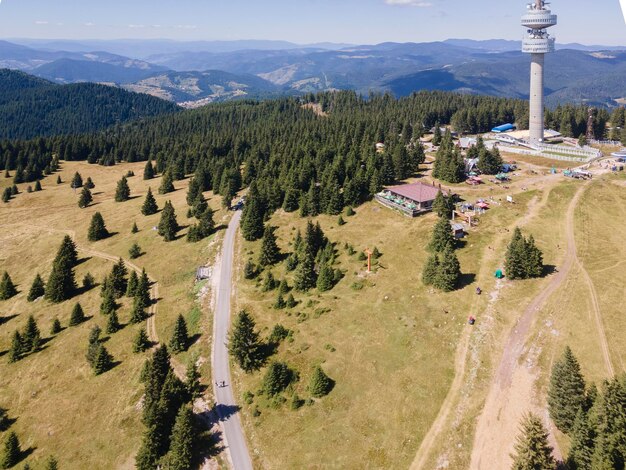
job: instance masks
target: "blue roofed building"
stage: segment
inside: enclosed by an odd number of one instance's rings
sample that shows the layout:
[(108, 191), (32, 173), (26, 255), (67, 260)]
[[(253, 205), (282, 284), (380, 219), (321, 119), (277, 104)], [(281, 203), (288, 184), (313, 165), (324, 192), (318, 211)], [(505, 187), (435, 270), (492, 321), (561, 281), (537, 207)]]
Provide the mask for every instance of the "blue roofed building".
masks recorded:
[(511, 131), (516, 130), (516, 126), (512, 124), (508, 123), (508, 124), (501, 125), (492, 129), (492, 132), (497, 133), (502, 133)]

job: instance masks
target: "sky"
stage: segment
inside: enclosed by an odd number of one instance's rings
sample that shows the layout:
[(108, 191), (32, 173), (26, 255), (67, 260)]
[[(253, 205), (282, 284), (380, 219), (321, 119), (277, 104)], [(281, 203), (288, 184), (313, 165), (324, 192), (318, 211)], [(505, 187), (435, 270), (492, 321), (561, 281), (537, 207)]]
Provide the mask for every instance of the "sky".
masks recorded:
[[(491, 39), (521, 39), (524, 31), (518, 22), (528, 0), (240, 0), (0, 0), (0, 38), (82, 39), (161, 38), (180, 40), (222, 40), (255, 39), (285, 40), (301, 44), (328, 42), (359, 44), (372, 44), (389, 41), (402, 42), (422, 42), (442, 40), (450, 38)], [(550, 31), (560, 43), (575, 42), (587, 44), (617, 45), (626, 46), (626, 24), (620, 9), (620, 0), (552, 0), (552, 10), (559, 15), (559, 25)]]

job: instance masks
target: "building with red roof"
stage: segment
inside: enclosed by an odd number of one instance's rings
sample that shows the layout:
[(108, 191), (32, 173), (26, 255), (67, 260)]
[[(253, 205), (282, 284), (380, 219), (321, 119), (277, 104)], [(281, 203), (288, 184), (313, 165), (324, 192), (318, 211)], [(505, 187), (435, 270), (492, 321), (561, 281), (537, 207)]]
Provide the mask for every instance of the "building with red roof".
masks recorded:
[(448, 195), (451, 193), (447, 190), (443, 189), (439, 186), (431, 185), (418, 182), (394, 187), (386, 188), (380, 193), (375, 196), (376, 200), (387, 207), (398, 210), (407, 215), (414, 217), (422, 213), (427, 212), (432, 210), (432, 206), (437, 195), (441, 191)]

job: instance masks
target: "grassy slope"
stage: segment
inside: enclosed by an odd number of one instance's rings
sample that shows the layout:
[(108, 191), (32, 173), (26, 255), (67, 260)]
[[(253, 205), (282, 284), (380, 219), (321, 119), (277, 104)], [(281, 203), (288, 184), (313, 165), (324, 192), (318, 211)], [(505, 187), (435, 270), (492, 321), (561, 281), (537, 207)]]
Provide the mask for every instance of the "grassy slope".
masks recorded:
[[(21, 193), (9, 203), (1, 205), (0, 254), (3, 269), (8, 270), (21, 291), (17, 297), (0, 304), (2, 316), (19, 315), (0, 326), (0, 352), (8, 349), (13, 331), (23, 326), (29, 313), (34, 314), (45, 338), (56, 315), (65, 327), (74, 301), (79, 300), (91, 319), (81, 326), (65, 330), (47, 344), (44, 350), (15, 364), (7, 364), (6, 357), (0, 359), (0, 406), (8, 408), (11, 416), (19, 418), (13, 427), (26, 445), (36, 448), (30, 460), (38, 461), (52, 453), (59, 459), (61, 466), (74, 468), (133, 467), (133, 458), (140, 441), (142, 429), (138, 404), (142, 389), (138, 376), (146, 355), (131, 354), (131, 343), (139, 326), (128, 326), (108, 339), (106, 347), (121, 364), (100, 377), (94, 377), (84, 358), (88, 330), (97, 323), (104, 329), (107, 320), (97, 312), (100, 300), (98, 288), (59, 305), (52, 305), (44, 301), (28, 304), (25, 298), (36, 271), (47, 277), (52, 259), (66, 230), (75, 230), (78, 244), (100, 251), (127, 258), (130, 245), (136, 240), (146, 254), (134, 261), (159, 282), (160, 298), (156, 325), (160, 340), (169, 339), (175, 317), (182, 312), (190, 322), (192, 335), (201, 331), (200, 316), (192, 289), (196, 266), (206, 263), (212, 250), (206, 241), (190, 245), (183, 237), (167, 245), (151, 228), (158, 223), (159, 215), (143, 217), (139, 210), (149, 184), (156, 193), (160, 179), (144, 182), (141, 178), (143, 163), (108, 168), (80, 163), (64, 163), (60, 172), (64, 183), (58, 187), (55, 183), (56, 175), (44, 179), (42, 192), (26, 194), (26, 184), (20, 186)], [(85, 180), (89, 175), (95, 182), (94, 205), (82, 210), (76, 206), (77, 197), (67, 184), (77, 169)], [(101, 212), (110, 231), (118, 233), (109, 239), (95, 243), (86, 242), (86, 232), (91, 216), (96, 210)], [(166, 199), (172, 199), (181, 225), (187, 225), (185, 200), (187, 181), (174, 182), (178, 190), (172, 194), (156, 197), (161, 208)], [(129, 179), (132, 196), (140, 196), (124, 203), (114, 203), (113, 197), (117, 180), (130, 168), (138, 175)], [(113, 264), (97, 258), (92, 258), (75, 268), (79, 282), (88, 270), (100, 281)], [(192, 354), (209, 357), (208, 341), (206, 336), (192, 348)], [(129, 301), (118, 312), (123, 323), (127, 321), (130, 311)], [(129, 234), (134, 220), (141, 231), (135, 235)], [(184, 364), (189, 353), (183, 353), (178, 360)], [(0, 188), (10, 184), (10, 180), (2, 178)], [(209, 202), (217, 210), (220, 202), (215, 199)], [(202, 373), (209, 374), (208, 365), (204, 365)], [(220, 220), (225, 213), (216, 213), (216, 220)]]
[[(261, 294), (252, 282), (240, 279), (239, 306), (249, 308), (266, 336), (276, 322), (294, 330), (294, 342), (282, 344), (278, 357), (297, 368), (302, 376), (295, 390), (302, 397), (307, 398), (306, 387), (311, 366), (320, 363), (337, 382), (335, 390), (320, 402), (293, 412), (286, 403), (280, 410), (266, 408), (263, 399), (243, 408), (254, 447), (262, 449), (257, 462), (265, 468), (277, 468), (286, 464), (291, 468), (323, 468), (328, 466), (350, 468), (402, 468), (411, 462), (420, 443), (435, 417), (452, 381), (455, 350), (469, 314), (480, 314), (488, 299), (474, 295), (475, 285), (490, 289), (494, 270), (502, 264), (487, 247), (497, 239), (508, 237), (503, 230), (524, 215), (526, 205), (538, 192), (529, 191), (516, 196), (516, 206), (496, 206), (483, 217), (479, 229), (471, 233), (464, 248), (458, 251), (463, 272), (476, 275), (476, 283), (452, 294), (435, 293), (421, 284), (421, 272), (427, 253), (425, 249), (436, 217), (430, 215), (411, 220), (373, 203), (366, 204), (342, 227), (337, 226), (335, 217), (319, 217), (328, 238), (338, 243), (340, 268), (348, 274), (329, 294), (296, 295), (297, 300), (306, 300), (290, 312), (271, 309), (277, 293)], [(344, 241), (353, 244), (357, 251), (377, 246), (384, 254), (380, 261), (384, 267), (368, 279), (369, 286), (357, 292), (350, 288), (363, 272), (365, 264), (343, 250)], [(278, 227), (279, 244), (286, 252), (297, 228), (303, 228), (306, 222), (295, 216), (278, 212), (270, 222)], [(250, 376), (239, 375), (239, 392), (257, 392), (263, 373)], [(488, 192), (485, 187), (473, 189), (461, 184), (457, 190), (467, 193), (470, 200), (489, 194), (499, 198), (505, 194), (501, 188)], [(250, 256), (255, 260), (260, 244), (256, 243), (243, 243), (241, 265)], [(512, 316), (495, 319), (499, 327), (512, 321)], [(319, 308), (332, 310), (316, 319), (314, 310)], [(251, 411), (259, 403), (261, 417), (251, 418)], [(303, 322), (295, 315), (300, 312), (309, 312), (309, 318)], [(313, 308), (303, 308), (309, 298), (319, 302)], [(285, 271), (282, 266), (273, 272), (279, 280)], [(333, 346), (337, 351), (330, 352), (325, 345)]]

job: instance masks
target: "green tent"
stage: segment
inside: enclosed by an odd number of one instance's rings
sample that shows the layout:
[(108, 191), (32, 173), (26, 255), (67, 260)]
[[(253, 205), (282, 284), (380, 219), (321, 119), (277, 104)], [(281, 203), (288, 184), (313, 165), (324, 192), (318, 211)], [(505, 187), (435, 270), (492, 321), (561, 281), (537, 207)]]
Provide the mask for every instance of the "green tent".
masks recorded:
[(503, 271), (500, 269), (498, 269), (495, 273), (495, 277), (498, 279), (502, 279), (504, 276)]

